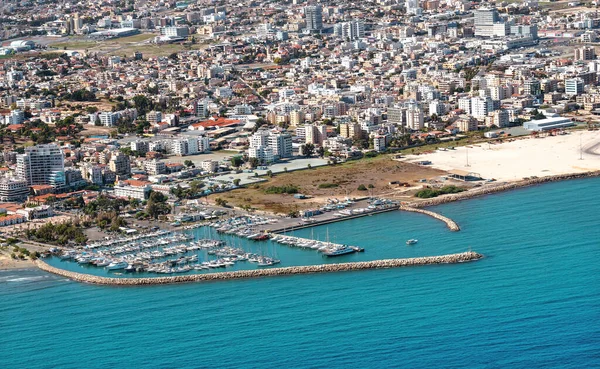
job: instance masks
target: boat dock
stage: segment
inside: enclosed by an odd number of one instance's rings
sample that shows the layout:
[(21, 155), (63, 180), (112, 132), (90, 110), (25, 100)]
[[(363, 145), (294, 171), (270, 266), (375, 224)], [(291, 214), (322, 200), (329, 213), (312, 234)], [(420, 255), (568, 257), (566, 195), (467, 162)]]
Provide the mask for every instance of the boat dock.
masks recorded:
[(462, 253), (425, 257), (398, 259), (392, 259), (358, 262), (315, 265), (236, 271), (215, 273), (183, 275), (167, 277), (143, 278), (116, 278), (104, 277), (68, 271), (51, 266), (39, 258), (35, 263), (41, 270), (58, 275), (80, 282), (95, 284), (129, 286), (152, 285), (193, 282), (256, 278), (264, 277), (334, 272), (355, 271), (371, 269), (394, 268), (412, 266), (418, 266), (461, 263), (479, 260), (484, 256), (475, 252), (470, 251)]
[(306, 249), (311, 249), (326, 254), (337, 251), (345, 250), (345, 254), (356, 252), (363, 252), (365, 249), (355, 246), (351, 246), (333, 243), (328, 241), (322, 241), (286, 235), (272, 235), (271, 241), (284, 245)]
[(312, 227), (327, 224), (373, 215), (397, 210), (401, 207), (398, 205), (390, 205), (386, 207), (380, 207), (375, 209), (353, 214), (337, 216), (333, 215), (325, 214), (328, 216), (324, 219), (316, 219), (312, 218), (312, 221), (304, 223), (294, 224), (288, 225), (274, 229), (269, 229), (268, 232), (275, 234), (280, 234), (293, 231)]

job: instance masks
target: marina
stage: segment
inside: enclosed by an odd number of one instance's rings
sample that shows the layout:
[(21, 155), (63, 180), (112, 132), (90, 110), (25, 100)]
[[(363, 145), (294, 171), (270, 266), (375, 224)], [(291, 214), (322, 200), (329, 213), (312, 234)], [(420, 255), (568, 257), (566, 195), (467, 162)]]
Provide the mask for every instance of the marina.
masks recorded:
[[(61, 250), (54, 254), (62, 262), (70, 262), (90, 268), (99, 268), (105, 270), (107, 274), (118, 273), (173, 274), (194, 272), (195, 273), (218, 269), (229, 268), (239, 263), (247, 263), (254, 264), (258, 267), (269, 267), (280, 263), (279, 259), (267, 255), (262, 251), (252, 252), (241, 247), (226, 245), (225, 240), (209, 238), (197, 238), (193, 233), (179, 232), (160, 231), (132, 237), (122, 238), (114, 240), (107, 240), (91, 243), (78, 250)], [(228, 240), (233, 244), (236, 240)]]
[(249, 270), (180, 276), (149, 278), (111, 278), (96, 276), (68, 271), (51, 266), (41, 260), (36, 260), (36, 265), (42, 270), (81, 282), (106, 285), (146, 285), (209, 281), (252, 278), (318, 273), (341, 272), (386, 268), (392, 268), (441, 264), (448, 264), (463, 263), (482, 259), (483, 255), (470, 251), (463, 253), (406, 259), (393, 259), (348, 263), (341, 263), (266, 269)]

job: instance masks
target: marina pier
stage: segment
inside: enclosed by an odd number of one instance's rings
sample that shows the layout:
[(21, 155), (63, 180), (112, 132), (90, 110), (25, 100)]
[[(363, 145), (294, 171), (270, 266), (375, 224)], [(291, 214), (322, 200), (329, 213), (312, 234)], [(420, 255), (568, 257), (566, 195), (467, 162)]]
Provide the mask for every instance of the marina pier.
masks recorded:
[(342, 216), (333, 217), (329, 216), (324, 219), (319, 220), (315, 220), (304, 224), (288, 225), (286, 227), (282, 227), (274, 229), (270, 229), (269, 232), (275, 234), (279, 234), (312, 227), (322, 225), (363, 217), (392, 211), (398, 210), (400, 206), (398, 205), (391, 205), (389, 206), (380, 208), (360, 213)]
[(402, 205), (404, 206), (400, 206), (400, 210), (404, 211), (413, 212), (424, 214), (432, 217), (439, 220), (443, 221), (451, 231), (458, 231), (461, 229), (456, 222), (449, 218), (442, 215), (429, 210), (421, 209)]
[(114, 278), (78, 273), (54, 267), (39, 259), (35, 261), (38, 269), (80, 282), (104, 285), (127, 286), (154, 285), (193, 282), (227, 280), (306, 274), (336, 272), (355, 271), (371, 269), (396, 268), (400, 267), (463, 263), (481, 259), (484, 255), (470, 251), (468, 252), (436, 256), (398, 259), (388, 259), (371, 261), (299, 266), (265, 269), (245, 270), (215, 273), (183, 275), (166, 277), (144, 278)]

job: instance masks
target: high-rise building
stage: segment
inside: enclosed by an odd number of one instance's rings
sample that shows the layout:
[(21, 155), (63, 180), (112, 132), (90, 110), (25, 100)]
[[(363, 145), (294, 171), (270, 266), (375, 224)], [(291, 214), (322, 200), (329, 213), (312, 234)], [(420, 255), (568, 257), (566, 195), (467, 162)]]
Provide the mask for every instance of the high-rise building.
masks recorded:
[(538, 96), (542, 94), (541, 85), (540, 81), (536, 79), (527, 79), (529, 80), (525, 80), (523, 85), (524, 87), (524, 94), (529, 95)]
[(362, 130), (360, 124), (359, 124), (355, 122), (350, 122), (352, 123), (341, 123), (340, 126), (340, 136), (344, 138), (357, 139), (361, 137)]
[(584, 89), (584, 83), (583, 79), (579, 78), (573, 78), (565, 80), (565, 94), (569, 96), (579, 95), (579, 94), (583, 93)]
[(258, 131), (250, 137), (249, 157), (258, 159), (263, 163), (268, 163), (282, 158), (291, 157), (293, 152), (292, 145), (292, 136), (286, 133), (277, 133), (265, 130)]
[(323, 28), (322, 15), (322, 6), (308, 6), (304, 8), (305, 19), (306, 25), (306, 30), (311, 31), (319, 31)]
[(352, 20), (354, 21), (339, 23), (335, 24), (334, 29), (334, 34), (339, 37), (351, 40), (355, 40), (363, 38), (365, 34), (365, 30), (364, 21), (360, 20)]
[(16, 176), (20, 179), (25, 180), (29, 186), (43, 184), (51, 185), (55, 187), (60, 187), (65, 184), (64, 163), (64, 156), (62, 150), (54, 144), (44, 144), (25, 148), (25, 153), (17, 156), (17, 163)]
[(80, 17), (79, 13), (75, 13), (73, 19), (73, 29), (74, 33), (79, 34), (81, 33), (81, 29), (83, 25), (83, 23)]
[(410, 104), (406, 109), (406, 126), (410, 129), (414, 131), (420, 130), (424, 128), (424, 117), (422, 109), (416, 104)]
[(197, 117), (204, 118), (208, 117), (209, 113), (209, 108), (208, 106), (209, 102), (206, 98), (201, 100), (197, 100), (194, 105), (194, 109)]
[(305, 126), (305, 143), (309, 143), (318, 145), (322, 145), (323, 142), (326, 138), (326, 125), (314, 125), (310, 124)]
[(109, 169), (117, 175), (120, 176), (129, 176), (131, 172), (130, 160), (129, 156), (119, 151), (115, 152), (117, 153), (113, 153), (109, 162)]
[(494, 110), (494, 106), (493, 101), (490, 97), (473, 97), (471, 100), (471, 115), (475, 118), (480, 120), (484, 120), (487, 115)]
[(422, 11), (422, 10), (419, 5), (419, 1), (417, 0), (406, 0), (405, 5), (406, 10), (406, 14), (411, 15), (421, 15)]
[(402, 108), (400, 107), (394, 106), (396, 107), (389, 107), (387, 113), (388, 122), (393, 124), (400, 125), (402, 126), (405, 122), (404, 117), (404, 112)]
[(503, 19), (500, 17), (498, 11), (494, 8), (482, 7), (474, 11), (474, 20), (475, 36), (490, 37), (498, 36), (502, 37), (507, 35), (510, 31), (510, 27), (509, 23), (505, 23)]
[(587, 46), (583, 46), (583, 47), (575, 49), (574, 56), (575, 60), (582, 60), (587, 61), (596, 59), (595, 58), (595, 48), (593, 47)]

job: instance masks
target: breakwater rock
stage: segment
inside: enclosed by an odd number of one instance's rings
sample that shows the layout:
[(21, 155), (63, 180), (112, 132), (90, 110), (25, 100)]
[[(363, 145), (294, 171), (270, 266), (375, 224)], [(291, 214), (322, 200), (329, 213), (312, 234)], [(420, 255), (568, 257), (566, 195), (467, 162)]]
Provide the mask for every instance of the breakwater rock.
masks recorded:
[(566, 180), (572, 179), (576, 179), (600, 176), (600, 171), (592, 171), (592, 172), (565, 174), (526, 179), (519, 181), (495, 185), (491, 184), (487, 184), (482, 187), (472, 189), (455, 194), (442, 195), (431, 199), (403, 204), (403, 206), (414, 208), (420, 208), (438, 205), (451, 202), (468, 199), (484, 195), (496, 193), (530, 186), (540, 184)]
[(415, 212), (427, 215), (444, 222), (451, 231), (459, 231), (460, 229), (457, 223), (451, 219), (435, 212), (418, 208), (411, 207), (402, 205), (404, 206), (400, 206), (400, 210), (405, 211), (411, 212)]
[(358, 262), (301, 266), (236, 271), (215, 273), (146, 278), (116, 278), (97, 276), (69, 271), (54, 267), (39, 259), (34, 262), (42, 270), (80, 282), (95, 284), (126, 286), (151, 285), (207, 281), (212, 281), (253, 278), (318, 273), (352, 271), (371, 269), (391, 268), (440, 264), (449, 264), (473, 261), (481, 259), (483, 255), (470, 251), (468, 252), (437, 256), (400, 259), (392, 259)]

